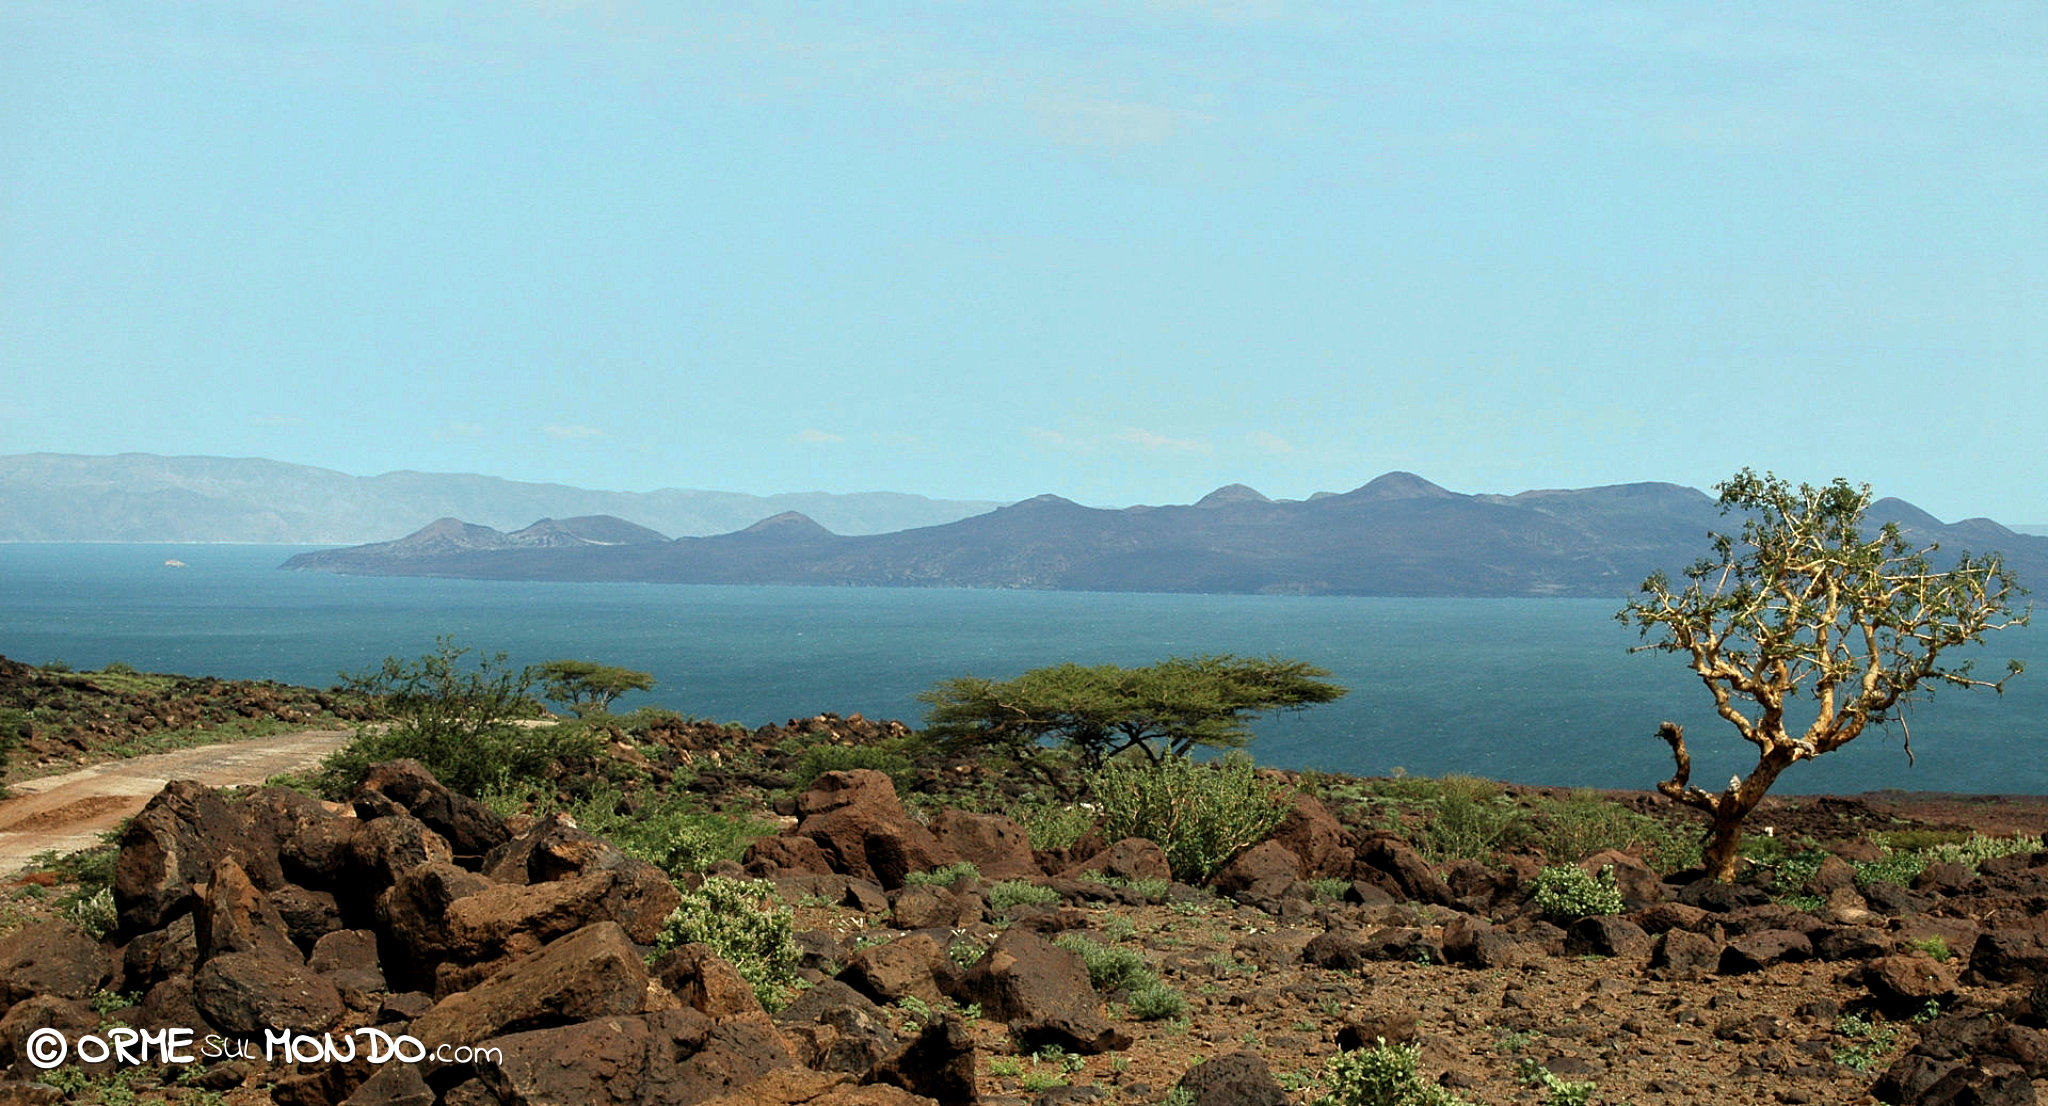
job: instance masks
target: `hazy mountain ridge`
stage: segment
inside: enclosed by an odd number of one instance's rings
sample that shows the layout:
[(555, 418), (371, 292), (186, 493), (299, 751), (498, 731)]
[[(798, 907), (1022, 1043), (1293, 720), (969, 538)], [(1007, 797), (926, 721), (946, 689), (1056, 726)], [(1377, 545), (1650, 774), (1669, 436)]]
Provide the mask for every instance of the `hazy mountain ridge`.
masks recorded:
[(509, 532), (538, 518), (566, 519), (611, 516), (670, 536), (726, 533), (778, 512), (799, 511), (844, 534), (881, 533), (948, 522), (992, 509), (996, 502), (938, 500), (904, 493), (794, 493), (771, 496), (679, 489), (634, 493), (520, 482), (479, 475), (400, 471), (369, 477), (257, 458), (173, 457), (145, 454), (98, 456), (39, 453), (0, 456), (0, 541), (259, 542), (305, 544), (370, 542), (416, 531), (425, 520), (451, 517)]
[[(465, 547), (425, 549), (426, 531), (397, 543), (305, 554), (288, 562), (290, 568), (356, 573), (513, 579), (657, 581), (683, 583), (981, 587), (1067, 590), (1421, 596), (1615, 596), (1629, 594), (1654, 570), (1677, 573), (1705, 552), (1707, 530), (1732, 528), (1711, 497), (1695, 489), (1659, 482), (1490, 496), (1453, 493), (1412, 473), (1388, 473), (1350, 492), (1277, 502), (1241, 485), (1228, 485), (1192, 504), (1100, 510), (1047, 494), (955, 522), (879, 535), (843, 536), (801, 514), (785, 513), (732, 533), (616, 546), (530, 546), (478, 536)], [(1917, 543), (1941, 542), (1949, 550), (2001, 551), (2024, 578), (2048, 578), (2048, 538), (2023, 536), (1982, 518), (1946, 525), (1901, 500), (1882, 500), (1872, 508), (1875, 521), (1897, 520)]]

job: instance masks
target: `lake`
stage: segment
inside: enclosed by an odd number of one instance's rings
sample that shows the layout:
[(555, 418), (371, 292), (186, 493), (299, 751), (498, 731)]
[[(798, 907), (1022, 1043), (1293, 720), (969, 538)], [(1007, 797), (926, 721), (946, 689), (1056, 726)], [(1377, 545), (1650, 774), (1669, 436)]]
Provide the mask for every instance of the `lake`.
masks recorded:
[[(917, 692), (962, 673), (998, 678), (1058, 662), (1141, 664), (1176, 655), (1224, 652), (1306, 658), (1352, 691), (1337, 703), (1258, 720), (1252, 752), (1264, 764), (1365, 774), (1462, 772), (1529, 783), (1647, 789), (1670, 773), (1668, 749), (1652, 735), (1666, 717), (1686, 725), (1700, 785), (1713, 787), (1754, 760), (1674, 655), (1628, 652), (1637, 636), (1611, 618), (1621, 600), (1473, 600), (540, 583), (348, 577), (277, 570), (298, 547), (217, 545), (0, 544), (0, 655), (37, 664), (59, 658), (82, 670), (121, 660), (143, 670), (328, 685), (389, 655), (419, 655), (443, 633), (524, 664), (569, 656), (649, 671), (658, 681), (654, 694), (628, 696), (619, 709), (653, 703), (698, 716), (758, 724), (829, 711), (917, 721)], [(2030, 627), (1993, 637), (1982, 667), (1995, 674), (2009, 656), (2034, 662), (2007, 693), (1944, 691), (1908, 716), (1918, 765), (1908, 767), (1898, 732), (1871, 731), (1844, 750), (1787, 772), (1778, 792), (1847, 792), (1887, 788), (2048, 794), (2048, 637)]]

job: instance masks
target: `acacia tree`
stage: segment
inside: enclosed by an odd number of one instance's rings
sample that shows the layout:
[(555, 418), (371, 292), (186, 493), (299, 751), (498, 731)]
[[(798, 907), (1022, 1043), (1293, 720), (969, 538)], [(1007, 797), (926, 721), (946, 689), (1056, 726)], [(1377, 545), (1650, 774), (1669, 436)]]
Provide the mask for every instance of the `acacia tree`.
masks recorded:
[[(2029, 612), (2014, 607), (2024, 593), (1998, 556), (1962, 555), (1940, 570), (1929, 559), (1938, 547), (1915, 548), (1892, 522), (1866, 540), (1862, 529), (1872, 490), (1839, 479), (1821, 488), (1744, 470), (1716, 488), (1723, 512), (1743, 515), (1741, 535), (1710, 534), (1714, 554), (1687, 569), (1688, 585), (1675, 593), (1664, 573), (1652, 575), (1616, 618), (1639, 627), (1645, 643), (1634, 649), (1680, 653), (1709, 690), (1717, 713), (1757, 750), (1756, 766), (1716, 795), (1690, 783), (1691, 761), (1681, 725), (1665, 721), (1657, 734), (1671, 746), (1676, 770), (1658, 791), (1712, 816), (1705, 852), (1707, 874), (1724, 882), (1734, 877), (1743, 822), (1786, 768), (1840, 748), (1874, 725), (1902, 719), (1898, 710), (1942, 685), (1999, 690), (2022, 666), (2015, 660), (1997, 681), (1976, 678), (1969, 660), (1955, 660), (1951, 650), (1982, 642), (1985, 633), (2025, 623)], [(1811, 701), (1811, 719), (1796, 705), (1802, 691)]]
[(650, 691), (656, 682), (650, 673), (580, 660), (561, 659), (544, 663), (531, 670), (530, 678), (540, 683), (546, 699), (567, 705), (578, 714), (607, 712), (612, 702), (629, 691)]
[(1225, 654), (1171, 659), (1145, 667), (1060, 665), (1034, 669), (1006, 682), (968, 676), (945, 680), (918, 697), (928, 705), (926, 734), (953, 748), (999, 746), (1021, 756), (1047, 741), (1073, 750), (1090, 768), (1127, 751), (1156, 763), (1168, 756), (1185, 755), (1195, 747), (1236, 748), (1250, 741), (1249, 717), (1273, 710), (1300, 709), (1342, 697), (1348, 690), (1325, 680), (1330, 672), (1301, 661), (1275, 657), (1245, 658)]

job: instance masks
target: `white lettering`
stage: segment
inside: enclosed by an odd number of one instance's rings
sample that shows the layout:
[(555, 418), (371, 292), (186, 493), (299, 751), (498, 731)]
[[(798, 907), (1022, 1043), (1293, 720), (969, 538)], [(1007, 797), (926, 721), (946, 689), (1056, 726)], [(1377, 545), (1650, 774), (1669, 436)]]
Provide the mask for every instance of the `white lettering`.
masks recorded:
[(76, 1043), (76, 1049), (80, 1060), (89, 1063), (105, 1062), (112, 1054), (107, 1042), (97, 1036), (81, 1036)]
[(265, 1029), (263, 1043), (264, 1058), (267, 1063), (276, 1062), (275, 1058), (274, 1049), (279, 1046), (283, 1046), (288, 1057), (292, 1035), (289, 1030)]

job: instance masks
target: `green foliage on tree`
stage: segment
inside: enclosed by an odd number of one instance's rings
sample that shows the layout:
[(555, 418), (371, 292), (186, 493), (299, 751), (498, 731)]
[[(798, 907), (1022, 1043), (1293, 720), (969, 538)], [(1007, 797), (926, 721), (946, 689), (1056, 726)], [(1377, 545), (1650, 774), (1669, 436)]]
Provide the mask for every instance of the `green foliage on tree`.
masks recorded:
[(542, 695), (551, 701), (565, 705), (578, 714), (608, 712), (612, 701), (631, 691), (651, 691), (655, 683), (650, 673), (588, 661), (558, 659), (537, 666), (529, 672), (529, 678), (540, 685)]
[(1094, 767), (1128, 751), (1155, 762), (1200, 747), (1230, 749), (1250, 742), (1249, 718), (1273, 710), (1295, 710), (1341, 698), (1347, 689), (1327, 681), (1328, 672), (1303, 661), (1278, 658), (1244, 658), (1223, 654), (1171, 659), (1145, 667), (1060, 665), (1034, 669), (1006, 682), (968, 676), (945, 680), (918, 697), (927, 705), (927, 734), (944, 748), (960, 750), (1002, 748), (1021, 758), (1047, 743), (1073, 751), (1086, 764)]
[(333, 796), (344, 795), (362, 779), (372, 764), (399, 758), (417, 759), (449, 789), (480, 799), (486, 792), (511, 790), (519, 783), (544, 779), (559, 762), (594, 756), (597, 741), (580, 726), (522, 726), (517, 721), (537, 715), (530, 670), (509, 668), (504, 654), (480, 655), (441, 636), (434, 651), (408, 661), (388, 656), (376, 670), (340, 676), (345, 689), (373, 699), (383, 720), (359, 729), (351, 742), (322, 765), (321, 790)]
[(2000, 680), (1977, 679), (1968, 660), (1955, 661), (1952, 651), (1982, 642), (1986, 633), (2027, 622), (2027, 611), (2014, 609), (2023, 592), (1998, 555), (1962, 555), (1938, 569), (1930, 558), (1937, 547), (1914, 548), (1893, 523), (1866, 538), (1863, 520), (1872, 500), (1871, 489), (1838, 479), (1826, 486), (1797, 485), (1746, 469), (1717, 487), (1723, 512), (1743, 517), (1740, 535), (1710, 534), (1713, 552), (1686, 571), (1688, 583), (1677, 591), (1662, 573), (1651, 576), (1616, 618), (1640, 628), (1646, 648), (1680, 654), (1707, 688), (1719, 714), (1758, 750), (1756, 765), (1716, 795), (1689, 783), (1691, 763), (1681, 726), (1666, 721), (1658, 732), (1674, 751), (1675, 773), (1658, 790), (1712, 816), (1703, 863), (1716, 879), (1734, 878), (1743, 821), (1787, 767), (1841, 748), (1871, 725), (1903, 720), (1901, 709), (1940, 686), (2002, 688), (2022, 667), (2014, 660)]

